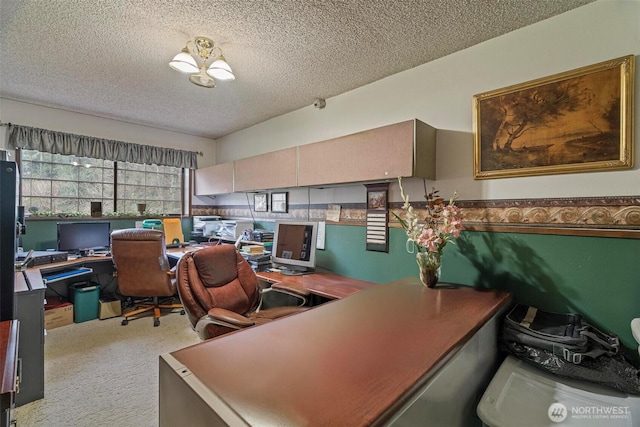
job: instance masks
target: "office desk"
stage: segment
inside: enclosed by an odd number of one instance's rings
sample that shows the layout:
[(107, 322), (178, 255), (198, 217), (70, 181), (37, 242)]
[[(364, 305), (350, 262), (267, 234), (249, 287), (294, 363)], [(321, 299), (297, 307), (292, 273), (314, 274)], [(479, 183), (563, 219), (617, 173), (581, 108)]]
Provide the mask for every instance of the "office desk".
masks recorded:
[[(292, 286), (307, 290), (314, 294), (330, 299), (340, 299), (359, 291), (377, 286), (375, 283), (338, 275), (330, 272), (319, 271), (314, 273), (295, 276), (290, 276), (275, 272), (256, 272), (259, 279), (272, 284), (277, 283), (286, 283)], [(84, 257), (57, 263), (46, 264), (28, 268), (24, 273), (32, 284), (42, 283), (42, 276), (48, 273), (67, 268), (82, 267), (89, 267), (93, 269), (93, 273), (107, 273), (113, 271), (113, 262), (110, 256), (96, 256), (90, 257)], [(167, 248), (167, 257), (175, 264), (185, 253), (204, 248), (206, 246), (199, 245), (180, 248)]]
[(268, 282), (272, 284), (283, 283), (293, 287), (307, 290), (313, 294), (333, 300), (340, 299), (366, 289), (379, 286), (375, 283), (338, 275), (330, 272), (324, 272), (320, 271), (308, 274), (291, 276), (282, 274), (278, 272), (267, 272), (261, 271), (256, 273), (259, 279)]
[[(270, 284), (286, 283), (289, 286), (306, 290), (314, 294), (331, 300), (343, 298), (359, 291), (373, 287), (378, 286), (376, 283), (347, 277), (324, 271), (317, 271), (313, 273), (298, 275), (284, 275), (278, 272), (271, 272), (259, 271), (255, 273), (259, 279)], [(175, 260), (179, 260), (185, 253), (203, 248), (203, 246), (193, 246), (191, 247), (167, 249), (167, 255)]]
[(417, 278), (410, 278), (358, 292), (348, 297), (259, 327), (228, 335), (160, 356), (160, 426), (188, 425), (193, 426), (223, 425), (350, 426), (384, 425), (420, 419), (420, 425), (428, 425), (429, 420), (438, 420), (440, 410), (446, 412), (447, 405), (458, 404), (444, 425), (464, 425), (469, 421), (451, 422), (455, 414), (472, 411), (475, 417), (475, 406), (469, 402), (479, 398), (495, 369), (497, 348), (497, 317), (510, 301), (510, 295), (500, 292), (481, 292), (470, 288), (448, 289), (443, 288), (429, 289), (420, 285)]
[[(16, 317), (19, 321), (19, 331), (22, 341), (18, 349), (18, 356), (21, 362), (20, 392), (15, 395), (15, 405), (19, 406), (43, 398), (45, 385), (44, 380), (44, 308), (46, 293), (67, 296), (67, 283), (85, 280), (95, 274), (109, 274), (110, 278), (114, 268), (111, 256), (101, 255), (72, 259), (62, 262), (38, 265), (15, 273)], [(48, 285), (44, 284), (43, 276), (53, 272), (75, 267), (90, 267), (93, 272), (83, 276), (71, 277)]]
[[(15, 272), (16, 317), (19, 321), (19, 333), (22, 339), (18, 351), (21, 364), (20, 392), (15, 395), (15, 405), (20, 406), (44, 397), (44, 344), (45, 338), (44, 307), (47, 288), (42, 277), (49, 273), (69, 268), (90, 266), (93, 270), (93, 274), (113, 271), (113, 265), (109, 256), (94, 256), (55, 263), (39, 265)], [(63, 280), (51, 286), (56, 286), (56, 293), (67, 295), (66, 284), (71, 280), (83, 280), (82, 276)]]
[(84, 266), (93, 266), (109, 268), (109, 264), (112, 264), (112, 260), (110, 255), (104, 255), (100, 254), (100, 255), (73, 258), (66, 261), (44, 264), (28, 268), (26, 271), (34, 271), (36, 270), (44, 273), (65, 268)]

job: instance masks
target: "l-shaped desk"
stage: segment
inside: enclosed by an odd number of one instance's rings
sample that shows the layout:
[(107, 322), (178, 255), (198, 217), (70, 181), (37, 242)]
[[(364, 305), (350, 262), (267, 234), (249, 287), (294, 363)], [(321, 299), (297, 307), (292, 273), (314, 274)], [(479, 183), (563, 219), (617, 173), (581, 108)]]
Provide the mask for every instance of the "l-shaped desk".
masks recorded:
[[(273, 271), (260, 271), (256, 272), (257, 277), (262, 281), (270, 284), (285, 283), (289, 286), (306, 290), (313, 294), (324, 298), (330, 300), (340, 299), (365, 289), (378, 286), (377, 284), (372, 282), (341, 276), (331, 272), (319, 270), (315, 273), (295, 275), (286, 275)], [(178, 260), (185, 253), (189, 251), (194, 250), (192, 246), (181, 249), (167, 249), (168, 256)]]
[[(67, 296), (66, 285), (72, 281), (86, 280), (100, 274), (107, 274), (110, 278), (114, 268), (111, 256), (95, 255), (95, 256), (70, 259), (66, 261), (30, 267), (23, 271), (16, 271), (15, 276), (16, 311), (21, 339), (19, 347), (19, 357), (24, 374), (20, 378), (20, 393), (15, 394), (16, 407), (43, 398), (45, 389), (44, 378), (44, 303), (46, 294)], [(274, 283), (285, 281), (293, 286), (304, 288), (317, 295), (330, 299), (341, 298), (352, 293), (376, 284), (327, 273), (299, 276), (285, 276), (280, 273), (258, 273), (259, 278), (265, 282)], [(185, 252), (196, 250), (203, 246), (166, 249), (171, 262), (176, 263)], [(71, 275), (55, 283), (45, 283), (47, 275), (66, 270), (70, 271), (78, 269), (78, 276)], [(82, 273), (89, 269), (90, 273)]]
[[(314, 294), (330, 300), (343, 298), (361, 290), (376, 286), (375, 283), (346, 277), (329, 272), (320, 272), (309, 274), (290, 276), (275, 272), (260, 271), (256, 273), (259, 279), (270, 284), (286, 282), (290, 286), (305, 289)], [(72, 259), (67, 261), (30, 267), (23, 272), (17, 272), (16, 276), (17, 284), (17, 292), (23, 289), (45, 289), (47, 274), (59, 272), (64, 269), (72, 270), (76, 269), (84, 275), (78, 275), (77, 279), (81, 280), (89, 274), (102, 273), (109, 273), (113, 271), (113, 263), (110, 256), (96, 255), (97, 256)], [(170, 262), (175, 263), (187, 252), (200, 249), (201, 245), (192, 247), (166, 249)], [(73, 280), (74, 276), (70, 275), (65, 280)], [(82, 273), (81, 269), (90, 270), (89, 273)], [(65, 292), (64, 287), (59, 290)]]
[[(475, 406), (497, 366), (497, 342), (498, 320), (511, 298), (506, 292), (480, 291), (468, 287), (427, 289), (414, 277), (355, 292), (349, 296), (267, 324), (227, 335), (160, 356), (160, 426), (188, 425), (193, 426), (231, 425), (236, 426), (309, 426), (432, 425), (465, 426), (475, 415)], [(299, 279), (312, 285), (313, 275)]]
[(256, 274), (260, 280), (272, 284), (285, 283), (289, 286), (306, 290), (315, 295), (331, 300), (340, 299), (366, 289), (378, 286), (376, 283), (341, 276), (330, 272), (319, 272), (308, 274), (290, 276), (275, 272), (259, 271)]
[[(497, 367), (497, 350), (496, 341), (499, 319), (511, 300), (509, 294), (497, 291), (480, 291), (465, 287), (456, 288), (444, 286), (433, 289), (424, 288), (415, 277), (381, 285), (324, 272), (298, 276), (287, 276), (273, 272), (258, 272), (259, 279), (271, 283), (286, 282), (332, 301), (298, 314), (264, 325), (228, 335), (160, 356), (160, 426), (262, 425), (341, 425), (348, 426), (383, 425), (466, 425), (475, 414), (475, 404)], [(37, 283), (41, 272), (58, 266), (50, 265), (26, 270), (23, 276), (32, 283)], [(69, 261), (63, 265), (102, 264), (106, 269), (111, 257)], [(177, 259), (185, 252), (194, 248), (167, 250), (170, 257)], [(45, 289), (38, 289), (37, 298), (41, 302)]]

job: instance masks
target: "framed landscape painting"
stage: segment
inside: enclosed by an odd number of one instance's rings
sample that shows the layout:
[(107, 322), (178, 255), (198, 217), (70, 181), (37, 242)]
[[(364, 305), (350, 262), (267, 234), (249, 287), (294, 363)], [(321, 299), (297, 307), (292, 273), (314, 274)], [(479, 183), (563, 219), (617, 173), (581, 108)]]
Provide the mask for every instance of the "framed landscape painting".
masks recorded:
[(480, 179), (582, 172), (631, 168), (633, 164), (633, 142), (634, 56), (630, 55), (571, 71), (509, 87), (480, 94), (474, 96), (474, 179)]

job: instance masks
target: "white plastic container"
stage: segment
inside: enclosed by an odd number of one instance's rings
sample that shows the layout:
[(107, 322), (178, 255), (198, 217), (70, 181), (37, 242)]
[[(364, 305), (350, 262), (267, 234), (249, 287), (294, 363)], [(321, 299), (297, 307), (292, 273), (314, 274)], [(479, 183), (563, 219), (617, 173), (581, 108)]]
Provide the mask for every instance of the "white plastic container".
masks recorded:
[(224, 239), (235, 240), (242, 235), (245, 230), (253, 230), (254, 228), (253, 222), (245, 221), (223, 220), (219, 231), (220, 233), (220, 237)]
[(629, 427), (640, 426), (640, 397), (622, 393), (615, 390), (586, 382), (567, 379), (545, 372), (511, 356), (507, 356), (486, 390), (477, 408), (477, 413), (485, 426), (496, 427), (516, 426), (521, 427), (568, 426), (591, 427)]

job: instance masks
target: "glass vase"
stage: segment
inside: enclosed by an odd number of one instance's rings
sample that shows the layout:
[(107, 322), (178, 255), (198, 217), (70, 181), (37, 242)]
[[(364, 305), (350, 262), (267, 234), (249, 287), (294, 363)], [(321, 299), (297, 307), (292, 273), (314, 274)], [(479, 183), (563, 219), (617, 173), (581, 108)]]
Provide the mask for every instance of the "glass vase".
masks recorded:
[(423, 285), (429, 288), (435, 287), (440, 277), (441, 267), (441, 254), (438, 252), (418, 252), (416, 255), (416, 261), (419, 267), (420, 279)]

